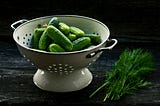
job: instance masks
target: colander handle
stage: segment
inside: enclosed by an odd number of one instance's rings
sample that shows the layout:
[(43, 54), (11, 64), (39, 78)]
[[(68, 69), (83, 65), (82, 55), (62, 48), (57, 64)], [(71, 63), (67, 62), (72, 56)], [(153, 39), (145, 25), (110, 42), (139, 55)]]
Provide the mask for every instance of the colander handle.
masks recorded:
[(86, 56), (88, 58), (92, 58), (93, 57), (98, 53), (105, 50), (110, 50), (119, 42), (115, 39), (110, 39), (112, 40), (108, 40), (108, 42), (113, 42), (113, 44), (111, 46), (98, 49), (97, 51), (91, 53)]
[(19, 20), (15, 22), (12, 24), (11, 23), (11, 27), (14, 31), (16, 29), (15, 26), (18, 25), (22, 24), (23, 23), (29, 21), (26, 19), (23, 19)]

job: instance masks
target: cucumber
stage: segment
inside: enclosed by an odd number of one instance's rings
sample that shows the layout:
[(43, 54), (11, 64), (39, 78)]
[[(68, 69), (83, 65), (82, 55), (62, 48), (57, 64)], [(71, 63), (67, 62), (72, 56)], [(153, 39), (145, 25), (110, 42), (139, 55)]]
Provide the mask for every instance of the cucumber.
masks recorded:
[(37, 49), (38, 49), (39, 45), (39, 40), (41, 36), (45, 29), (46, 28), (36, 28), (34, 31), (31, 42), (32, 48)]
[(75, 34), (68, 33), (70, 34), (67, 36), (71, 41), (73, 41), (77, 38)]
[(90, 37), (91, 41), (94, 45), (97, 45), (101, 43), (101, 37), (99, 35), (95, 34), (85, 34), (86, 37)]
[(72, 26), (70, 28), (70, 32), (74, 34), (78, 37), (83, 37), (85, 33), (84, 32), (84, 31), (79, 28)]
[(48, 25), (52, 25), (58, 28), (59, 24), (59, 19), (56, 17), (54, 17), (49, 21)]
[(90, 46), (91, 42), (91, 39), (88, 37), (83, 37), (79, 38), (74, 41), (73, 42), (73, 51), (76, 51), (84, 49), (86, 47)]
[(47, 49), (49, 45), (51, 40), (48, 36), (47, 33), (48, 35), (47, 30), (45, 30), (40, 38), (39, 43), (39, 49), (42, 50), (47, 50)]
[(70, 27), (66, 24), (61, 22), (59, 24), (59, 30), (66, 35), (68, 35), (70, 31)]
[(71, 51), (73, 47), (73, 45), (71, 41), (59, 30), (55, 27), (51, 25), (47, 27), (46, 31), (48, 36), (53, 40), (54, 40), (54, 42), (58, 44), (68, 51)]
[(60, 46), (57, 44), (53, 43), (49, 45), (49, 51), (52, 52), (65, 52), (65, 50)]

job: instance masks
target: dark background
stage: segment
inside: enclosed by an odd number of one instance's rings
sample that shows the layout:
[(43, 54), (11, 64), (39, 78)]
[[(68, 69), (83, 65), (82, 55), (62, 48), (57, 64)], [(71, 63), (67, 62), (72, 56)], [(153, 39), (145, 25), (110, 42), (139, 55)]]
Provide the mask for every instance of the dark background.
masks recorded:
[(120, 37), (126, 37), (135, 39), (152, 40), (159, 41), (160, 39), (160, 2), (157, 1), (159, 0), (34, 0), (30, 1), (30, 0), (26, 1), (14, 0), (6, 0), (0, 2), (0, 29), (1, 35), (12, 35), (13, 30), (10, 28), (10, 24), (11, 24), (16, 21), (22, 19), (31, 19), (44, 16), (62, 14), (68, 14), (81, 15), (91, 17), (101, 21), (108, 26), (111, 32), (111, 36), (115, 38)]

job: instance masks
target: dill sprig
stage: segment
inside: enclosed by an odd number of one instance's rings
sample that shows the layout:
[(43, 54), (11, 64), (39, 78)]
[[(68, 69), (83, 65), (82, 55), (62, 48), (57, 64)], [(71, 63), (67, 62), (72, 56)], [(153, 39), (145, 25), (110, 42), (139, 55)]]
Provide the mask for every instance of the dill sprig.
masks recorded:
[(103, 100), (104, 101), (108, 100), (106, 99), (115, 100), (119, 100), (120, 98), (121, 97), (126, 94), (132, 94), (139, 88), (146, 87), (152, 84), (150, 83), (152, 82), (145, 81), (145, 76), (152, 72), (154, 69), (155, 71), (155, 63), (154, 63), (152, 54), (141, 49), (137, 49), (131, 50), (127, 49), (123, 51), (119, 57), (119, 60), (113, 65), (113, 69), (109, 71), (106, 71), (106, 79), (104, 83), (89, 96), (90, 98), (94, 95), (99, 91), (103, 89), (104, 90), (106, 91), (106, 94)]

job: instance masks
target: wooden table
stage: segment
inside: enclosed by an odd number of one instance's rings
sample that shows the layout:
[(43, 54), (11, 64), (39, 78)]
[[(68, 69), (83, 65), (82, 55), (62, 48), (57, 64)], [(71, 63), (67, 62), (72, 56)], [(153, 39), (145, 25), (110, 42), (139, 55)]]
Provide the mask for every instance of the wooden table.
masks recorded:
[[(149, 105), (156, 106), (160, 105), (160, 50), (160, 46), (159, 48), (160, 42), (158, 41), (144, 41), (136, 39), (125, 38), (119, 37), (116, 38), (119, 42), (113, 50), (109, 51), (104, 51), (98, 60), (89, 67), (89, 68), (93, 75), (93, 79), (90, 85), (83, 89), (78, 91), (67, 93), (57, 93), (44, 91), (35, 86), (32, 80), (33, 76), (36, 71), (36, 67), (32, 65), (23, 58), (20, 54), (16, 46), (16, 45), (11, 36), (1, 36), (0, 43), (0, 106), (7, 105), (15, 105), (13, 106), (21, 105), (19, 106), (26, 105), (46, 105), (44, 106), (51, 105), (75, 105), (73, 106), (82, 105), (96, 105), (94, 106), (101, 105), (116, 106), (136, 105), (134, 106), (143, 105)], [(154, 84), (147, 88), (137, 90), (136, 94), (130, 95), (126, 95), (117, 101), (111, 101), (107, 100), (106, 102), (102, 102), (104, 93), (99, 94), (90, 99), (89, 96), (93, 91), (103, 83), (104, 79), (104, 75), (107, 70), (111, 69), (113, 64), (118, 58), (121, 53), (126, 47), (131, 49), (138, 48), (142, 48), (152, 52), (154, 56), (156, 64), (156, 71), (149, 75), (147, 80), (152, 82)]]

